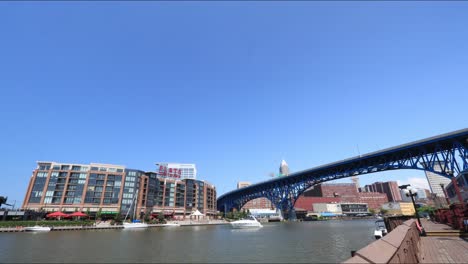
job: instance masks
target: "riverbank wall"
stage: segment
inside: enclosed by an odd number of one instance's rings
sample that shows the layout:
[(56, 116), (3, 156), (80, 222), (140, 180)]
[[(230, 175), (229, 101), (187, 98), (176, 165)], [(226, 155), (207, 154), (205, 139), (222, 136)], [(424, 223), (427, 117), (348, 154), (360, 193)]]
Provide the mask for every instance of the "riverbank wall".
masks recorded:
[[(52, 227), (51, 231), (66, 231), (99, 230), (123, 229), (123, 225), (98, 225), (96, 226), (58, 226)], [(181, 222), (170, 222), (172, 223), (176, 223), (182, 226), (195, 226), (218, 225), (222, 225), (229, 224), (229, 222), (223, 221), (202, 221), (198, 222), (196, 221), (189, 221), (185, 222), (179, 221)], [(9, 232), (26, 232), (25, 227), (19, 226), (18, 227), (6, 228), (0, 228), (0, 233)], [(163, 224), (149, 224), (147, 228), (162, 227), (168, 227)]]
[(354, 256), (342, 263), (420, 263), (419, 257), (420, 253), (420, 240), (419, 231), (416, 225), (416, 221), (412, 219), (404, 222), (392, 230), (392, 231), (382, 238), (355, 252)]

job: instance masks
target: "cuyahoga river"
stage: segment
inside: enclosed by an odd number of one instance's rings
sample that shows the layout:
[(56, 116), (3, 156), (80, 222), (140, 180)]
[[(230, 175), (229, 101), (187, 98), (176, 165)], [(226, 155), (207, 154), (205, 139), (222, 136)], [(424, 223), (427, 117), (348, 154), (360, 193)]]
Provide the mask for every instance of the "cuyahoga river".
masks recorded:
[(207, 226), (194, 226), (154, 228), (139, 230), (66, 231), (62, 231), (43, 233), (0, 233), (0, 262), (62, 262), (92, 262), (123, 262), (127, 263), (142, 262), (199, 262), (203, 263), (212, 262), (218, 263), (222, 262), (239, 263), (265, 262), (270, 263), (274, 262), (289, 263), (293, 262), (320, 263), (340, 262), (350, 257), (350, 251), (360, 249), (373, 241), (374, 220), (329, 220), (331, 221), (266, 223), (263, 228), (252, 230), (239, 230), (231, 229), (229, 225)]

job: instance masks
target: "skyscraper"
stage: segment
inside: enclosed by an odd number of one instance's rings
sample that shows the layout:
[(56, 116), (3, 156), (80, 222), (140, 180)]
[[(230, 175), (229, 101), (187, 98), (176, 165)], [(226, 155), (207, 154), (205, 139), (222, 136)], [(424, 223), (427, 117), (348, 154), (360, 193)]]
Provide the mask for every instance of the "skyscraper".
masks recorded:
[[(451, 181), (449, 178), (437, 174), (426, 170), (425, 172), (431, 191), (437, 195), (439, 197), (445, 197), (444, 192), (442, 189), (441, 184), (443, 184), (445, 189)], [(442, 171), (442, 166), (441, 168), (440, 164), (435, 164), (434, 169), (436, 171)]]
[(352, 175), (351, 180), (355, 185), (357, 190), (359, 191), (360, 185), (359, 181), (359, 177), (355, 176), (353, 176)]
[(279, 172), (281, 176), (288, 176), (289, 174), (289, 167), (285, 160), (282, 160), (280, 165)]

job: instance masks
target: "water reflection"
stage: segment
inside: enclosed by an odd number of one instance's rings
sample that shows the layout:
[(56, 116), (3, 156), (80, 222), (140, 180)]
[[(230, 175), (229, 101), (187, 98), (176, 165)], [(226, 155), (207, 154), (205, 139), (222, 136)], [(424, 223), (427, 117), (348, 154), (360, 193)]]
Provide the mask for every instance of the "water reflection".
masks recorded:
[(305, 263), (320, 262), (334, 263), (343, 261), (350, 257), (349, 252), (363, 247), (374, 240), (371, 232), (374, 226), (374, 221), (360, 221), (325, 221), (294, 223), (269, 223), (258, 229), (232, 229), (230, 225), (210, 226), (184, 226), (176, 228), (159, 228), (94, 231), (73, 231), (38, 233), (8, 233), (0, 234), (0, 263), (9, 262), (69, 262), (90, 263), (105, 262), (126, 263), (145, 262), (162, 263), (175, 262), (220, 263), (227, 262), (248, 263), (257, 262), (278, 263), (301, 262)]
[(263, 228), (246, 228), (244, 229), (231, 229), (231, 232), (238, 233), (253, 233), (258, 232)]

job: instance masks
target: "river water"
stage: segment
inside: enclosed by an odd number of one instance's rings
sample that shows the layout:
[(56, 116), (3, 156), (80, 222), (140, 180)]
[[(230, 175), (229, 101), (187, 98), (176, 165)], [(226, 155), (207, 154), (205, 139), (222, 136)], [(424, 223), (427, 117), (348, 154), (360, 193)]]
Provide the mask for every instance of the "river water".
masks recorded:
[(200, 262), (204, 263), (211, 262), (219, 263), (224, 262), (234, 263), (271, 262), (289, 263), (293, 262), (320, 263), (340, 262), (350, 257), (350, 251), (360, 249), (373, 241), (374, 220), (330, 220), (330, 221), (266, 223), (263, 228), (253, 230), (231, 229), (229, 225), (205, 226), (192, 226), (155, 228), (136, 230), (66, 231), (40, 233), (0, 233), (0, 263), (9, 262), (40, 262), (44, 263), (55, 262), (123, 262), (127, 263), (144, 262)]

